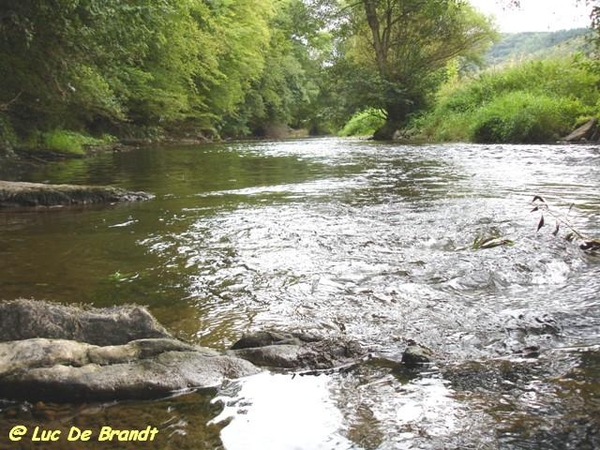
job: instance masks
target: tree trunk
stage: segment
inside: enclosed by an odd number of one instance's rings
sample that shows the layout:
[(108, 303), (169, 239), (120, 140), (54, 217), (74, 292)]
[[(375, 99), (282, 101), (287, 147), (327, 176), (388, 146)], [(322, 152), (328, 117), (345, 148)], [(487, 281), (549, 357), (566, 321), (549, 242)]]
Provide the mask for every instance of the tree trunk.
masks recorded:
[(386, 121), (383, 126), (378, 129), (373, 135), (373, 139), (383, 141), (392, 140), (396, 131), (402, 128), (406, 124), (407, 116), (410, 112), (410, 102), (400, 103), (388, 104), (386, 107)]
[(398, 128), (394, 123), (388, 121), (384, 122), (384, 125), (377, 130), (376, 130), (373, 136), (373, 140), (382, 141), (388, 141), (393, 140), (393, 136)]
[(379, 20), (377, 13), (377, 0), (364, 0), (364, 5), (367, 22), (371, 31), (373, 48), (375, 52), (377, 65), (380, 76), (385, 77), (387, 70), (387, 53), (386, 48), (382, 39)]

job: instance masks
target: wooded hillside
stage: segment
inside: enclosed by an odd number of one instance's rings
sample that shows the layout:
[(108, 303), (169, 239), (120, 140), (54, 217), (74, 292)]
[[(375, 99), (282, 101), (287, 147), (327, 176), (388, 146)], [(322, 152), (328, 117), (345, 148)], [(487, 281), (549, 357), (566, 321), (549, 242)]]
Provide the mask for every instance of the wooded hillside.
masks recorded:
[(486, 65), (500, 65), (509, 62), (516, 62), (531, 59), (538, 59), (560, 57), (571, 55), (577, 52), (589, 53), (593, 48), (590, 39), (592, 32), (589, 28), (581, 28), (577, 29), (565, 30), (551, 32), (538, 32), (506, 33), (501, 35), (500, 40), (491, 47), (486, 55)]

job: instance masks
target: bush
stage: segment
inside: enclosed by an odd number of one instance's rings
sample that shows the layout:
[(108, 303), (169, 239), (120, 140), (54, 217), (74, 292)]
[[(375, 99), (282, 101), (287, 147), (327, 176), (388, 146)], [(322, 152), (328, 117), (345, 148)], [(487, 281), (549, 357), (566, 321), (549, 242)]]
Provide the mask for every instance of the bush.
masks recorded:
[(385, 114), (382, 110), (371, 108), (357, 113), (346, 123), (346, 124), (340, 132), (340, 136), (372, 136), (375, 132), (377, 130), (383, 126), (385, 122)]
[(41, 132), (36, 132), (30, 137), (24, 147), (29, 150), (43, 150), (69, 156), (84, 156), (86, 146), (100, 145), (105, 145), (115, 141), (114, 137), (110, 135), (104, 135), (100, 138), (96, 138), (76, 132), (59, 129), (43, 133)]
[(528, 143), (553, 141), (571, 131), (580, 117), (593, 115), (600, 100), (598, 89), (599, 76), (585, 64), (566, 59), (530, 62), (498, 71), (484, 72), (474, 79), (450, 83), (440, 90), (435, 108), (414, 123), (425, 137), (438, 141), (470, 141), (492, 143), (508, 142), (517, 143)]
[(577, 100), (572, 100), (564, 97), (554, 98), (548, 96), (517, 91), (503, 94), (473, 113), (473, 120), (469, 136), (472, 141), (482, 143), (538, 143), (555, 141), (571, 131), (575, 118), (588, 109)]

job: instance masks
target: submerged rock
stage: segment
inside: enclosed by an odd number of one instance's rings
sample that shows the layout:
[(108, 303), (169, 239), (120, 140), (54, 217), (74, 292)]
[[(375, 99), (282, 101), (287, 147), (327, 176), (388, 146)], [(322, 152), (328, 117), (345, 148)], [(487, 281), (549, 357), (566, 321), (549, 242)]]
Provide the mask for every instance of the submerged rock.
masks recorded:
[(300, 345), (311, 342), (316, 342), (323, 339), (313, 335), (302, 333), (292, 333), (276, 331), (259, 331), (249, 334), (245, 334), (236, 342), (231, 346), (231, 350), (235, 350), (262, 347), (274, 345)]
[(425, 347), (414, 342), (410, 342), (404, 352), (402, 356), (402, 362), (405, 366), (409, 367), (417, 367), (424, 364), (428, 364), (432, 362), (434, 354), (429, 348)]
[(317, 336), (300, 333), (287, 333), (267, 331), (263, 331), (246, 335), (236, 342), (227, 353), (247, 360), (259, 366), (288, 369), (328, 369), (354, 362), (362, 358), (366, 353), (365, 349), (355, 341), (349, 340), (343, 337), (332, 337), (322, 338)]
[(151, 194), (140, 192), (131, 192), (108, 186), (94, 186), (61, 184), (55, 185), (48, 184), (4, 181), (0, 180), (0, 208), (15, 207), (24, 207), (72, 205), (84, 205), (102, 203), (109, 203), (146, 200), (153, 198)]

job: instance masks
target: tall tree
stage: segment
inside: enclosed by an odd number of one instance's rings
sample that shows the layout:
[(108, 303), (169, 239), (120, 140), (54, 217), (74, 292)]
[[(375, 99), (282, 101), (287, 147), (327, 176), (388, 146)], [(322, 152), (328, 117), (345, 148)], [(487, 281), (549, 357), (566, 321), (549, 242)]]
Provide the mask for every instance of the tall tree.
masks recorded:
[(208, 10), (200, 3), (187, 0), (133, 0), (126, 2), (118, 0), (54, 0), (42, 3), (31, 0), (6, 0), (0, 15), (0, 105), (12, 102), (6, 110), (20, 134), (37, 129), (42, 130), (56, 128), (81, 129), (107, 126), (133, 121), (142, 125), (180, 119), (190, 105), (190, 99), (194, 94), (191, 75), (199, 73), (199, 60), (209, 60), (213, 46), (207, 45), (207, 34), (199, 28), (197, 17), (208, 17)]
[(426, 104), (429, 96), (441, 82), (441, 74), (448, 62), (459, 57), (470, 57), (482, 52), (493, 39), (494, 33), (490, 21), (475, 11), (467, 1), (461, 0), (362, 0), (354, 3), (346, 9), (353, 33), (346, 51), (346, 56), (358, 70), (353, 75), (360, 74), (361, 78), (356, 85), (362, 85), (363, 105), (383, 109), (387, 116), (386, 124), (375, 135), (375, 139), (390, 139), (396, 129), (405, 123), (410, 114), (422, 109)]

